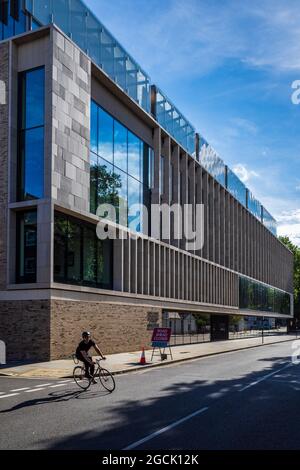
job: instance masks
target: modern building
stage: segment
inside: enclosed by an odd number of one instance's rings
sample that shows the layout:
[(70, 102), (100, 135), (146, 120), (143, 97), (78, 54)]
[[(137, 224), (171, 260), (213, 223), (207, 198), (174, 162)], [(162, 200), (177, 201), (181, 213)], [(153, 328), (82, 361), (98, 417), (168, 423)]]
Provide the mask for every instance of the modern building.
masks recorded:
[[(153, 327), (179, 321), (176, 313), (191, 322), (193, 331), (200, 324), (207, 339), (209, 329), (202, 327), (206, 321), (211, 327), (211, 340), (228, 338), (228, 324), (232, 316), (251, 316), (284, 319), (293, 317), (293, 256), (276, 237), (276, 222), (182, 114), (84, 4), (81, 0), (2, 0), (0, 14), (0, 167), (0, 337), (7, 345), (8, 359), (54, 359), (71, 355), (83, 329), (90, 329), (106, 353), (135, 350), (148, 345)], [(176, 239), (175, 215), (165, 213), (171, 234), (159, 233), (154, 239), (151, 224), (151, 210), (154, 205), (169, 204), (192, 205), (195, 222), (196, 205), (204, 204), (203, 246), (191, 249), (188, 237)], [(116, 225), (96, 215), (99, 204), (109, 203), (116, 207), (120, 201), (125, 213), (117, 209)], [(99, 239), (99, 232), (115, 233), (118, 238)], [(140, 202), (150, 213), (130, 209)], [(133, 234), (131, 226), (135, 220), (137, 231)], [(185, 324), (183, 337), (190, 329)]]

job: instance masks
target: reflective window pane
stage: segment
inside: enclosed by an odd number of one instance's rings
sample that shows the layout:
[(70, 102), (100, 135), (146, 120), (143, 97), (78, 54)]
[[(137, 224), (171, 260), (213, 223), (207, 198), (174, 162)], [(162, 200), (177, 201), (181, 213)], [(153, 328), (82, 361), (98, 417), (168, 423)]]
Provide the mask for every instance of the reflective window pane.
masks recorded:
[(108, 289), (112, 289), (112, 265), (113, 245), (111, 240), (99, 240), (96, 233), (96, 225), (92, 225), (60, 213), (55, 213), (54, 232), (54, 278), (55, 282), (75, 284)]
[(114, 129), (113, 122), (113, 118), (107, 113), (99, 107), (98, 122), (99, 127), (98, 142), (98, 154), (109, 162), (113, 163), (113, 142), (114, 134), (113, 127)]
[(44, 68), (40, 68), (21, 74), (21, 83), (22, 91), (21, 89), (22, 100), (21, 104), (22, 108), (22, 130), (44, 125), (44, 109), (45, 83)]
[(97, 251), (96, 253), (97, 240), (95, 236), (95, 229), (85, 226), (83, 228), (83, 281), (88, 284), (96, 284), (97, 268)]
[(81, 228), (80, 223), (76, 223), (72, 220), (73, 221), (69, 220), (68, 227), (68, 233), (67, 256), (67, 277), (69, 281), (77, 283), (81, 280)]
[(63, 216), (57, 215), (55, 216), (54, 231), (54, 277), (57, 282), (63, 282), (66, 277), (66, 263), (67, 255), (66, 251), (68, 232), (68, 220)]
[(21, 159), (21, 187), (19, 187), (20, 198), (25, 200), (42, 198), (44, 193), (44, 127), (37, 128), (22, 132), (21, 145), (21, 151), (20, 155)]
[(127, 129), (123, 125), (116, 121), (114, 123), (114, 165), (121, 169), (126, 173), (128, 168), (127, 165)]
[(142, 217), (141, 210), (140, 206), (142, 201), (142, 194), (143, 188), (142, 184), (134, 179), (135, 178), (128, 177), (128, 225), (133, 231), (140, 232), (142, 231)]
[(240, 309), (258, 310), (264, 312), (272, 312), (286, 315), (290, 315), (290, 309), (291, 307), (289, 294), (272, 287), (256, 282), (246, 278), (240, 277), (239, 284), (239, 303)]
[(228, 168), (227, 178), (228, 178), (227, 182), (228, 186), (227, 184), (228, 189), (233, 196), (242, 204), (246, 207), (246, 188), (245, 186), (237, 176)]
[(17, 283), (36, 283), (37, 251), (37, 211), (30, 211), (28, 212), (17, 214), (17, 274), (16, 279)]
[(97, 243), (97, 284), (104, 289), (112, 289), (112, 266), (113, 246), (110, 240), (106, 240), (102, 241), (98, 240)]
[(140, 139), (130, 132), (128, 132), (128, 174), (140, 181), (142, 181), (143, 175), (142, 155), (141, 153), (142, 147), (142, 143)]
[(98, 179), (97, 190), (97, 205), (104, 204), (110, 204), (117, 205), (117, 187), (122, 183), (120, 183), (118, 175), (115, 174), (113, 165), (100, 158), (98, 160), (97, 175)]
[(98, 158), (95, 154), (91, 152), (90, 157), (90, 211), (94, 214), (96, 214), (97, 209), (98, 197)]
[(40, 68), (21, 73), (19, 76), (20, 94), (19, 99), (19, 135), (18, 164), (19, 170), (18, 175), (17, 192), (19, 200), (42, 198), (44, 193), (44, 101), (45, 97), (44, 80), (44, 68)]
[(90, 147), (91, 151), (97, 154), (98, 152), (98, 107), (94, 101), (92, 101), (91, 104), (91, 130)]
[(127, 226), (127, 220), (128, 188), (128, 175), (124, 172), (115, 167), (114, 171), (115, 183), (116, 183), (115, 188), (116, 199), (117, 205), (116, 204), (117, 214), (117, 221), (120, 225)]

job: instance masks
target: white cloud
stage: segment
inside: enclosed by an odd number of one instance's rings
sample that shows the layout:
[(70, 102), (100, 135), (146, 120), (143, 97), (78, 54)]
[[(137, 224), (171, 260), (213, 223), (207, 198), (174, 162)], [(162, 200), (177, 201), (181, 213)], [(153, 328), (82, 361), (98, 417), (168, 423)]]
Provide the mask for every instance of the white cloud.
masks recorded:
[(258, 178), (259, 176), (260, 175), (256, 172), (252, 170), (249, 170), (245, 165), (241, 164), (236, 164), (238, 165), (234, 166), (233, 170), (243, 183), (246, 183), (253, 178)]
[(247, 119), (238, 117), (240, 118), (234, 118), (231, 120), (232, 124), (241, 130), (244, 131), (249, 134), (256, 135), (258, 132), (258, 128), (256, 124)]
[(277, 218), (278, 224), (278, 235), (284, 236), (288, 236), (292, 242), (299, 246), (300, 246), (300, 209), (294, 209), (296, 210), (282, 212)]
[[(171, 0), (144, 2), (140, 8), (140, 0), (118, 0), (116, 7), (111, 0), (88, 0), (88, 4), (96, 10), (103, 21), (127, 45), (130, 52), (146, 67), (159, 76), (163, 73), (171, 75), (175, 73), (181, 75), (204, 75), (228, 60), (238, 60), (252, 67), (259, 68), (269, 68), (279, 71), (300, 71), (300, 9), (298, 0), (254, 0), (250, 1), (224, 0), (220, 3), (209, 0)], [(127, 11), (125, 22), (124, 15), (115, 13), (123, 9)]]

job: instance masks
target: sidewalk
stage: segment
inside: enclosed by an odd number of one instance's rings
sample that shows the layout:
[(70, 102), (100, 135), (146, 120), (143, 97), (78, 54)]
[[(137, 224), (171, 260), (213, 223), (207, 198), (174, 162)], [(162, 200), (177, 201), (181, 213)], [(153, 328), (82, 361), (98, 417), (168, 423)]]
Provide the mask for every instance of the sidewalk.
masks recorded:
[[(131, 372), (143, 369), (181, 362), (197, 358), (205, 357), (223, 353), (252, 348), (262, 346), (262, 337), (245, 339), (232, 340), (189, 345), (175, 346), (172, 348), (173, 362), (168, 355), (168, 360), (162, 362), (159, 356), (155, 356), (152, 363), (150, 363), (152, 350), (146, 351), (146, 355), (147, 365), (141, 366), (139, 363), (141, 351), (136, 352), (107, 355), (107, 359), (103, 365), (115, 374)], [(17, 365), (12, 367), (4, 366), (0, 367), (0, 376), (31, 378), (71, 378), (75, 362), (70, 359), (39, 363), (33, 363), (22, 365)], [(296, 335), (290, 335), (270, 336), (264, 338), (264, 345), (296, 340)]]

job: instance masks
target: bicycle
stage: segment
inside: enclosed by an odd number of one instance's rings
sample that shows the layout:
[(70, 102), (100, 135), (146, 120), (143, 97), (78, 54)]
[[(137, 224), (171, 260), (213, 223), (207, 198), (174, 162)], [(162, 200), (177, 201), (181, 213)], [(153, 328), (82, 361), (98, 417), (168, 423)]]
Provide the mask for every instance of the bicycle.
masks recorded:
[[(99, 378), (101, 384), (108, 392), (112, 393), (115, 389), (115, 381), (113, 375), (106, 369), (101, 366), (101, 359), (96, 359), (95, 370), (93, 376), (90, 377), (86, 377), (86, 371), (84, 365), (76, 365), (73, 371), (73, 377), (75, 382), (81, 389), (86, 391), (91, 385), (95, 378)], [(73, 360), (75, 364), (79, 364), (80, 361), (77, 359), (76, 355), (73, 355)]]

